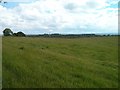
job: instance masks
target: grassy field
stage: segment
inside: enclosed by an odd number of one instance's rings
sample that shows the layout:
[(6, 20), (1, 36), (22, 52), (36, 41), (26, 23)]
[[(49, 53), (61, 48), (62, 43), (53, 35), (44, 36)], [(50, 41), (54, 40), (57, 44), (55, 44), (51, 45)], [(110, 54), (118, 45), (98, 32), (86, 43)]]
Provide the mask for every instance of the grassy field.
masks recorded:
[(73, 88), (108, 88), (106, 87), (113, 88), (118, 87), (118, 44), (117, 37), (102, 37), (80, 38), (71, 39), (59, 38), (40, 38), (34, 37), (36, 38), (28, 37), (3, 37), (3, 58), (2, 62), (3, 66), (3, 88), (56, 88), (62, 87)]

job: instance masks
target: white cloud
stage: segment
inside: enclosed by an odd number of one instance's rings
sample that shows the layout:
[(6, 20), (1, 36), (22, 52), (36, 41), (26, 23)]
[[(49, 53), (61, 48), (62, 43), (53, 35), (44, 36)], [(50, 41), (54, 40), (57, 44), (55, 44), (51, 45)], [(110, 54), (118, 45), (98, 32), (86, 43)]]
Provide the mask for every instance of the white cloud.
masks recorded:
[(69, 33), (94, 32), (117, 32), (117, 9), (115, 8), (107, 8), (107, 6), (109, 6), (113, 4), (116, 4), (117, 0), (113, 2), (112, 3), (108, 0), (37, 0), (36, 2), (28, 3), (21, 3), (20, 5), (13, 8), (6, 8), (0, 5), (0, 14), (0, 33), (2, 33), (2, 30), (7, 27), (9, 27), (15, 31), (22, 31), (26, 33), (47, 33), (52, 32)]

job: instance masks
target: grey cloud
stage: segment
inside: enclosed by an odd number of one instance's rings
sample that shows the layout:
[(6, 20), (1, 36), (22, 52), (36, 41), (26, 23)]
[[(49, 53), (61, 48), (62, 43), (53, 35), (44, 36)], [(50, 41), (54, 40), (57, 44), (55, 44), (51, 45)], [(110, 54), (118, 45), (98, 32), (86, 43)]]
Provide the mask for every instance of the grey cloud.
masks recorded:
[(98, 3), (90, 1), (86, 3), (86, 7), (89, 8), (93, 8), (93, 9), (97, 7), (98, 5)]
[(77, 8), (77, 7), (78, 6), (73, 3), (69, 3), (65, 5), (64, 8), (69, 10), (73, 10)]

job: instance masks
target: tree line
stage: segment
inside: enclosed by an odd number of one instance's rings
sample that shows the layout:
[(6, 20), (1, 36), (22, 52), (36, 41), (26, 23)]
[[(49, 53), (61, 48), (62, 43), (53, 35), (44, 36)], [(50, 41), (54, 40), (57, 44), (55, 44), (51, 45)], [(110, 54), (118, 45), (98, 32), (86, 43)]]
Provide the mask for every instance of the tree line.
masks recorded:
[(50, 38), (54, 37), (58, 37), (67, 38), (72, 38), (85, 37), (95, 37), (108, 36), (115, 36), (117, 35), (112, 35), (108, 34), (104, 35), (106, 34), (101, 35), (93, 34), (61, 34), (57, 33), (51, 34), (45, 34), (31, 35), (27, 35), (20, 31), (21, 32), (13, 33), (13, 31), (9, 28), (7, 28), (3, 30), (3, 35), (6, 36), (18, 36), (25, 37), (23, 36), (32, 37), (52, 37)]

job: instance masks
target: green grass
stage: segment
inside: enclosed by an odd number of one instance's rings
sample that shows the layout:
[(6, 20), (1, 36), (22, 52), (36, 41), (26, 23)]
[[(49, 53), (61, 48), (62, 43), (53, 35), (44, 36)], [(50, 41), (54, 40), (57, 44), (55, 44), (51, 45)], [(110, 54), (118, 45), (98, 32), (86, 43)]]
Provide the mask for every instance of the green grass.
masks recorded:
[[(66, 87), (73, 88), (100, 88), (98, 87), (105, 88), (113, 88), (118, 87), (118, 44), (117, 37), (102, 37), (80, 38), (71, 39), (59, 38), (41, 38), (21, 37), (3, 37), (3, 62), (2, 60), (3, 68), (3, 87), (6, 88), (38, 88), (62, 88)], [(24, 50), (20, 49), (20, 47), (24, 47)]]

